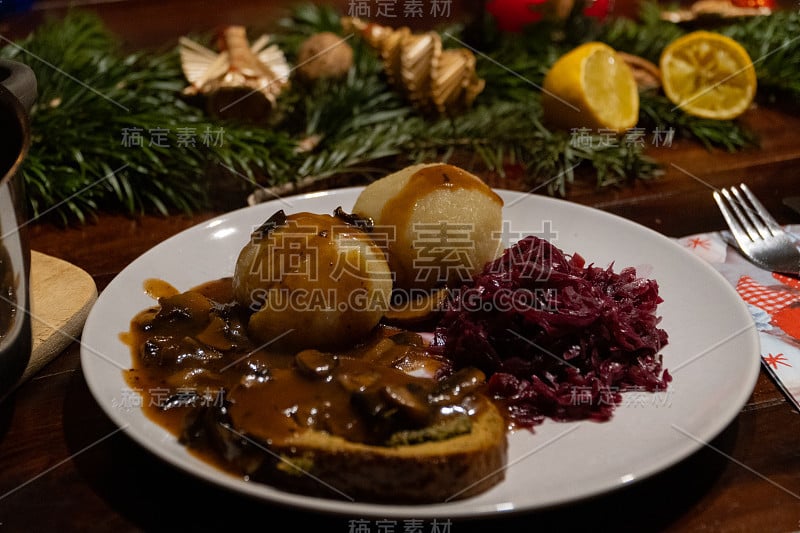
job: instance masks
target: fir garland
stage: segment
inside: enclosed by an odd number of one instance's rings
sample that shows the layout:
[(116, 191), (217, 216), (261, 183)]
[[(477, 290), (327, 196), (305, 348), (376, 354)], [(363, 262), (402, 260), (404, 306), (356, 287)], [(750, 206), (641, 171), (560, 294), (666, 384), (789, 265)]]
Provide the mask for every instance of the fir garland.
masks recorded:
[[(255, 188), (343, 175), (375, 176), (420, 160), (444, 160), (473, 153), (477, 163), (502, 176), (509, 163), (519, 165), (532, 187), (545, 187), (550, 194), (566, 195), (576, 176), (592, 176), (597, 187), (619, 185), (634, 179), (648, 179), (659, 174), (659, 165), (645, 154), (644, 142), (609, 142), (601, 136), (549, 131), (541, 124), (537, 86), (554, 60), (569, 49), (589, 39), (603, 40), (618, 49), (654, 60), (664, 45), (687, 30), (659, 19), (654, 5), (647, 5), (638, 21), (618, 19), (601, 26), (576, 10), (564, 21), (546, 21), (528, 29), (524, 37), (499, 33), (488, 19), (480, 35), (478, 70), (488, 84), (473, 108), (458, 116), (433, 118), (420, 115), (388, 87), (375, 53), (353, 38), (355, 65), (344, 80), (295, 85), (279, 99), (271, 124), (257, 126), (214, 120), (179, 95), (185, 84), (176, 49), (124, 54), (118, 42), (93, 15), (76, 11), (59, 20), (48, 22), (29, 37), (0, 49), (0, 56), (28, 63), (36, 72), (41, 93), (32, 113), (33, 145), (22, 170), (33, 215), (83, 223), (101, 209), (128, 213), (188, 211), (209, 207), (211, 192), (221, 179), (243, 194)], [(794, 40), (800, 21), (797, 13), (777, 13), (772, 16), (732, 23), (718, 30), (740, 41), (757, 61), (760, 98), (800, 97), (800, 44)], [(641, 126), (674, 128), (676, 135), (695, 138), (710, 149), (738, 150), (754, 141), (752, 136), (734, 122), (711, 121), (684, 115), (659, 94), (642, 93)], [(330, 8), (301, 6), (279, 23), (274, 39), (292, 60), (299, 44), (306, 36), (323, 31), (341, 32), (338, 13)], [(470, 39), (462, 27), (443, 30), (446, 46)], [(313, 150), (301, 149), (309, 138), (315, 140)]]

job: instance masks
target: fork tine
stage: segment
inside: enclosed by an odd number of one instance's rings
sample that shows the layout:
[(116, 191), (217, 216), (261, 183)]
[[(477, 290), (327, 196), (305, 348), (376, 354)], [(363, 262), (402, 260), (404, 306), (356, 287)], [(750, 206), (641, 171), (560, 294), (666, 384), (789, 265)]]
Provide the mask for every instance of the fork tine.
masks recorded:
[[(722, 194), (718, 191), (714, 191), (713, 196), (735, 240), (739, 243), (741, 248), (751, 241), (750, 237), (741, 225), (735, 215), (728, 206)], [(726, 192), (724, 188), (722, 192)]]
[[(800, 270), (800, 251), (792, 238), (783, 230), (743, 183), (739, 189), (732, 187), (728, 190), (724, 188), (713, 191), (713, 196), (742, 255), (761, 268), (775, 272), (789, 273), (796, 276)], [(724, 233), (725, 240), (730, 240)]]
[(740, 188), (746, 195), (758, 214), (769, 228), (773, 235), (777, 235), (783, 229), (753, 193), (752, 193), (745, 183), (741, 183)]
[(729, 208), (733, 213), (743, 234), (752, 241), (756, 241), (761, 239), (761, 237), (746, 214), (741, 203), (740, 199), (734, 197), (728, 189), (722, 188), (722, 194), (727, 201)]
[(738, 188), (732, 186), (731, 190), (744, 214), (752, 227), (749, 232), (754, 240), (759, 238), (766, 239), (772, 236), (770, 229), (760, 217), (757, 208), (748, 201), (755, 196), (749, 194), (747, 201)]

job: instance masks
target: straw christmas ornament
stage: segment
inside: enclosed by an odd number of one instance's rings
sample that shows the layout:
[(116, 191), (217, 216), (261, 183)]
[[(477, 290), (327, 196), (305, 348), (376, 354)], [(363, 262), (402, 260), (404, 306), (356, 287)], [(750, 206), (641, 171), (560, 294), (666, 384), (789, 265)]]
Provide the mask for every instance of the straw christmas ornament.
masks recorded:
[(357, 32), (380, 56), (389, 84), (422, 111), (443, 114), (456, 112), (470, 107), (485, 85), (485, 81), (476, 75), (476, 59), (472, 52), (466, 48), (443, 49), (441, 37), (437, 32), (412, 33), (408, 27), (393, 28), (368, 22), (352, 17), (344, 17), (341, 25), (348, 31)]

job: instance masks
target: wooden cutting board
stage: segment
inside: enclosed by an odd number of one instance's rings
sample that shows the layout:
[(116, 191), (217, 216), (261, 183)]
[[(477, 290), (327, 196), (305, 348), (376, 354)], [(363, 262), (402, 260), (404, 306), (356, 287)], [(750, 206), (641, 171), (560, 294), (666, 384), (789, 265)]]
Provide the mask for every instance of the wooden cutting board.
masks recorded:
[(86, 318), (98, 295), (94, 280), (88, 273), (66, 261), (39, 252), (31, 251), (31, 274), (30, 279), (31, 303), (32, 354), (29, 364), (24, 373), (21, 382), (28, 379), (59, 354), (72, 342), (79, 338)]

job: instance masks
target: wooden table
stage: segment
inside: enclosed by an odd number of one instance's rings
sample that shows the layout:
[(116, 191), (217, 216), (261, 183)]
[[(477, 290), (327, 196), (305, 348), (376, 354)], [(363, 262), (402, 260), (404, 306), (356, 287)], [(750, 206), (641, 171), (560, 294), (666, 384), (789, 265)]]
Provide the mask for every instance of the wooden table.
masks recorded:
[[(404, 531), (414, 525), (405, 520), (384, 523), (360, 516), (325, 516), (255, 501), (207, 484), (155, 458), (131, 440), (106, 417), (89, 392), (81, 372), (78, 343), (74, 343), (0, 406), (0, 524), (12, 531), (75, 530), (121, 531), (255, 527), (266, 530), (289, 529), (341, 532), (358, 531)], [(442, 519), (416, 521), (419, 532), (566, 530), (585, 531), (791, 531), (800, 529), (800, 417), (763, 371), (750, 399), (733, 422), (708, 446), (668, 470), (608, 495), (550, 510), (471, 521)], [(800, 118), (760, 107), (749, 112), (743, 120), (762, 138), (761, 147), (734, 154), (710, 152), (685, 140), (651, 152), (664, 166), (666, 174), (657, 181), (603, 192), (580, 186), (570, 190), (568, 199), (624, 216), (672, 237), (720, 229), (724, 223), (712, 201), (709, 189), (745, 181), (783, 223), (800, 222), (800, 216), (781, 205), (783, 196), (800, 195)], [(192, 215), (128, 217), (104, 213), (92, 224), (66, 229), (43, 223), (31, 227), (32, 248), (68, 261), (89, 272), (101, 291), (117, 273), (142, 253), (162, 240), (222, 212), (215, 210)], [(132, 42), (144, 44), (181, 34), (187, 25), (254, 20), (275, 10), (251, 1), (226, 2), (226, 9), (197, 8), (180, 15), (187, 2), (160, 3), (139, 1), (95, 5), (96, 9)], [(41, 11), (15, 18), (20, 28), (37, 23)], [(135, 23), (121, 24), (127, 3)]]

